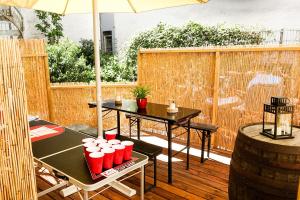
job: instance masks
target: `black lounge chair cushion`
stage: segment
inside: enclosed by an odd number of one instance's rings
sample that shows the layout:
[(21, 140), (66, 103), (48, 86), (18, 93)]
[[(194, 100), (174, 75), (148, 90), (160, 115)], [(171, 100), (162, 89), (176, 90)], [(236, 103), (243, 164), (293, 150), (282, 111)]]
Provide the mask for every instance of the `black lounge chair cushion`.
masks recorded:
[(148, 156), (148, 157), (153, 158), (162, 153), (162, 147), (151, 144), (140, 140), (138, 140), (123, 136), (120, 135), (118, 138), (119, 139), (122, 141), (124, 140), (128, 140), (134, 142), (134, 148), (133, 150), (137, 152), (141, 153)]

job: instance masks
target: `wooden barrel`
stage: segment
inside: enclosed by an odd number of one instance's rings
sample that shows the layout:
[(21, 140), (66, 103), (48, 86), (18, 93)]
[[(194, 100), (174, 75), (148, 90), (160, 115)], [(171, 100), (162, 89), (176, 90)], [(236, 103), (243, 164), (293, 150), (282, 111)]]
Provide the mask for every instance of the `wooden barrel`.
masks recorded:
[(238, 199), (245, 200), (252, 200), (266, 199), (270, 200), (285, 199), (296, 199), (300, 172), (300, 127), (293, 127), (293, 134), (295, 138), (291, 139), (275, 140), (261, 135), (262, 127), (262, 123), (257, 123), (244, 126), (240, 128), (238, 134), (233, 152), (230, 166), (229, 185), (229, 199), (232, 200)]

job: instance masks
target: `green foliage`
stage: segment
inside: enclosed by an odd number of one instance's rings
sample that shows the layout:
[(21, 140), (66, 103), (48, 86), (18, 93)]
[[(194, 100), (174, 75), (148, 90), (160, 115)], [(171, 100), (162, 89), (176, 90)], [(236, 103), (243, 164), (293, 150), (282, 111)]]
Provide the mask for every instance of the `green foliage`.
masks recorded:
[(128, 80), (124, 77), (125, 65), (120, 62), (116, 56), (110, 53), (105, 53), (101, 52), (100, 58), (101, 57), (100, 61), (101, 65), (101, 77), (103, 81), (108, 82), (124, 82)]
[[(137, 53), (139, 48), (166, 48), (189, 47), (196, 47), (212, 45), (216, 46), (235, 45), (260, 44), (263, 40), (261, 36), (258, 32), (248, 30), (238, 27), (230, 28), (226, 28), (222, 26), (205, 26), (191, 22), (182, 27), (169, 26), (164, 24), (160, 24), (151, 30), (141, 33), (134, 38), (126, 52), (124, 61), (119, 61), (118, 57), (112, 54), (101, 52), (100, 59), (102, 73), (101, 77), (103, 81), (108, 82), (135, 81), (137, 75), (136, 71)], [(59, 15), (36, 11), (41, 23), (35, 26), (46, 35), (50, 44), (48, 47), (49, 61), (51, 72), (51, 82), (89, 82), (95, 80), (94, 67), (94, 48), (92, 40), (83, 39), (77, 44), (65, 39), (59, 43), (58, 42), (62, 36), (62, 27), (60, 22), (61, 18)], [(137, 89), (135, 95), (148, 95), (150, 90), (144, 89)]]
[[(119, 82), (128, 80), (126, 77), (125, 65), (120, 62), (116, 55), (109, 53), (102, 52), (101, 51), (100, 56), (101, 76), (102, 80), (106, 82)], [(93, 67), (94, 68), (94, 45), (92, 40), (88, 39), (81, 39), (79, 43), (80, 43), (81, 54), (86, 58), (87, 62), (87, 64)]]
[(40, 11), (36, 10), (35, 12), (37, 17), (39, 20), (39, 22), (34, 26), (46, 37), (49, 44), (54, 44), (59, 42), (60, 38), (64, 37), (63, 36), (63, 27), (61, 23), (61, 18), (62, 16), (58, 14), (42, 11)]
[(86, 58), (87, 62), (88, 65), (93, 66), (94, 66), (94, 45), (92, 40), (90, 39), (82, 39), (79, 41), (81, 52), (81, 54)]
[[(95, 81), (94, 63), (94, 59), (93, 42), (90, 40), (81, 40), (79, 45), (78, 44), (66, 39), (62, 40), (57, 44), (48, 45), (47, 47), (48, 57), (50, 69), (50, 76), (51, 82), (88, 82)], [(113, 54), (101, 52), (100, 58), (101, 70), (101, 75), (102, 81), (107, 82), (117, 82), (126, 81), (123, 76), (125, 68), (125, 65), (119, 62), (118, 58)]]
[(125, 58), (127, 73), (126, 75), (129, 80), (136, 80), (136, 71), (137, 53), (140, 48), (167, 48), (190, 47), (197, 47), (213, 45), (214, 46), (239, 45), (259, 44), (264, 40), (259, 33), (254, 31), (250, 31), (240, 27), (226, 28), (222, 26), (204, 26), (197, 23), (191, 22), (182, 27), (175, 27), (160, 23), (154, 28), (148, 31), (143, 32), (134, 37), (128, 48), (126, 52)]
[(79, 47), (80, 46), (75, 43), (68, 40), (62, 40), (57, 44), (47, 45), (48, 58), (50, 69), (50, 76), (51, 82), (89, 82), (95, 80), (95, 76), (94, 71), (91, 66), (87, 64), (85, 57), (81, 55), (81, 51)]
[(150, 93), (150, 89), (148, 87), (144, 86), (137, 86), (132, 90), (132, 94), (137, 98), (142, 99), (147, 97)]

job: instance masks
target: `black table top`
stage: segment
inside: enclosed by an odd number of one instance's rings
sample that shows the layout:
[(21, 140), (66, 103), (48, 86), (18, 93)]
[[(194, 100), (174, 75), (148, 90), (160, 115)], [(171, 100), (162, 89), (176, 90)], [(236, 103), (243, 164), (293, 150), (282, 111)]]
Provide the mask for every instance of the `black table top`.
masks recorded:
[[(72, 180), (78, 184), (76, 185), (89, 190), (93, 188), (94, 184), (96, 184), (100, 181), (104, 180), (105, 182), (106, 177), (101, 177), (95, 180), (92, 179), (84, 156), (82, 144), (82, 139), (88, 137), (85, 135), (80, 133), (64, 127), (64, 132), (59, 135), (33, 142), (32, 141), (32, 146), (33, 154), (34, 158), (38, 160), (49, 167), (56, 170), (60, 172)], [(138, 159), (134, 161), (134, 164), (141, 164), (147, 160), (149, 157), (133, 151), (132, 156)], [(36, 120), (29, 123), (30, 127), (41, 125), (55, 125), (55, 124), (42, 120)], [(122, 171), (127, 169), (121, 169), (115, 176), (119, 177), (124, 175)]]
[[(62, 134), (52, 137), (37, 141), (33, 142), (32, 145), (33, 156), (38, 159), (68, 149), (82, 144), (82, 139), (86, 138), (87, 136), (83, 134), (81, 134), (77, 132), (67, 128), (64, 128), (64, 132)], [(32, 121), (29, 123), (30, 127), (40, 125), (53, 125), (55, 124), (42, 120), (35, 120), (37, 121)]]
[[(83, 184), (87, 185), (91, 185), (105, 179), (105, 177), (101, 177), (98, 179), (94, 180), (92, 179), (85, 159), (84, 156), (82, 147), (79, 147), (63, 152), (59, 154), (55, 155), (42, 159), (42, 162), (48, 165), (62, 173), (68, 177), (76, 180)], [(147, 156), (134, 152), (133, 151), (132, 156), (138, 158), (135, 162), (136, 163), (143, 161), (148, 158), (147, 157)]]
[[(196, 109), (186, 108), (182, 107), (178, 107), (178, 112), (173, 114), (168, 114), (167, 109), (168, 105), (154, 103), (148, 102), (147, 105), (146, 109), (140, 110), (137, 106), (136, 102), (132, 100), (123, 100), (121, 106), (115, 105), (115, 101), (113, 100), (109, 100), (103, 102), (102, 107), (105, 108), (124, 112), (152, 118), (172, 122), (179, 122), (188, 118), (195, 117), (200, 114), (201, 111)], [(90, 102), (89, 105), (91, 107), (95, 107), (97, 106), (96, 102)]]

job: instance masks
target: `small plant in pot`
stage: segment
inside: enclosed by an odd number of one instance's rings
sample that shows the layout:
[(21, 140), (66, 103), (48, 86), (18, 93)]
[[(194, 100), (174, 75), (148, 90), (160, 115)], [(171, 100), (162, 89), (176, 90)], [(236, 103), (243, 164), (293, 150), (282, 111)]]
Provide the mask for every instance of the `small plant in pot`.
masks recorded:
[(145, 109), (147, 104), (147, 98), (146, 98), (150, 93), (150, 89), (148, 87), (144, 86), (136, 86), (132, 91), (133, 94), (136, 98), (137, 105), (139, 109)]

